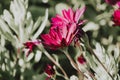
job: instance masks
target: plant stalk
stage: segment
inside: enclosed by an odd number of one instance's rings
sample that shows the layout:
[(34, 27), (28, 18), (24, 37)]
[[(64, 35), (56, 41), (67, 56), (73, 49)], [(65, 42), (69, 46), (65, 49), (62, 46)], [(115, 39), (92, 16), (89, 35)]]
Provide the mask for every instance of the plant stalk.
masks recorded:
[[(64, 75), (66, 80), (69, 80), (68, 76), (64, 70), (60, 65), (58, 62), (56, 62), (54, 58), (44, 49), (45, 50), (42, 50), (45, 55), (58, 67), (59, 67), (59, 68), (62, 72)], [(37, 47), (41, 50), (39, 46)]]
[[(84, 51), (83, 50), (79, 42), (76, 42), (76, 44), (79, 48), (80, 51)], [(92, 74), (89, 70), (88, 72), (93, 79), (96, 80), (97, 80), (93, 74), (93, 72)], [(83, 54), (83, 53), (82, 52), (82, 54)]]
[(68, 55), (67, 50), (63, 50), (64, 53), (70, 62), (74, 69), (76, 69), (80, 75), (81, 75), (79, 80), (83, 80), (84, 77), (88, 78), (87, 77), (87, 76), (82, 73), (78, 67), (78, 66), (73, 60), (69, 54)]

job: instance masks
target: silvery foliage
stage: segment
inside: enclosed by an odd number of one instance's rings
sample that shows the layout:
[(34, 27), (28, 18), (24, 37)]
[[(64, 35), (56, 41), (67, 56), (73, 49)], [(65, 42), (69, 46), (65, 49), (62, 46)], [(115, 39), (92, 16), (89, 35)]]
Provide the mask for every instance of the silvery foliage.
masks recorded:
[(43, 17), (38, 17), (38, 20), (35, 22), (33, 21), (31, 13), (27, 10), (28, 8), (28, 0), (14, 0), (12, 1), (11, 2), (10, 7), (10, 11), (6, 10), (6, 8), (3, 12), (3, 15), (0, 15), (0, 33), (1, 37), (2, 37), (7, 40), (11, 42), (14, 46), (14, 47), (18, 48), (19, 47), (21, 48), (24, 42), (28, 41), (29, 39), (34, 40), (39, 37), (39, 36), (44, 29), (48, 19), (48, 10), (46, 10), (44, 19)]
[[(24, 72), (26, 68), (31, 68), (32, 64), (33, 63), (27, 63), (27, 61), (30, 61), (34, 56), (34, 62), (38, 62), (40, 60), (41, 56), (41, 51), (36, 50), (36, 54), (31, 53), (25, 60), (21, 57), (18, 59), (17, 53), (18, 55), (18, 50), (21, 50), (22, 53), (23, 47), (23, 43), (30, 40), (36, 40), (42, 32), (44, 29), (47, 23), (48, 19), (48, 10), (46, 9), (45, 15), (43, 18), (42, 16), (38, 17), (37, 21), (35, 23), (32, 18), (31, 12), (28, 11), (28, 0), (12, 0), (10, 6), (10, 10), (6, 10), (5, 8), (2, 15), (0, 15), (0, 80), (2, 76), (3, 77), (7, 80), (9, 79), (14, 80), (13, 77), (17, 74), (17, 70), (19, 71), (20, 69), (21, 73), (25, 73)], [(12, 46), (10, 49), (12, 50), (12, 53), (6, 48), (6, 43), (8, 43), (9, 41)], [(25, 75), (20, 75), (21, 80), (25, 79), (22, 77)], [(18, 64), (21, 68), (17, 68)], [(12, 54), (13, 55), (11, 57), (10, 54)], [(6, 79), (5, 77), (4, 75), (6, 75)], [(35, 71), (31, 72), (34, 73), (34, 72)]]
[[(48, 9), (46, 9), (45, 15), (43, 18), (42, 16), (38, 17), (37, 21), (35, 23), (32, 18), (31, 12), (28, 11), (28, 0), (12, 0), (10, 6), (10, 10), (6, 10), (5, 8), (2, 15), (0, 15), (0, 41), (1, 39), (0, 45), (1, 49), (0, 47), (0, 53), (1, 51), (3, 52), (6, 42), (5, 40), (8, 40), (16, 50), (17, 52), (17, 49), (21, 49), (23, 47), (23, 43), (25, 43), (27, 41), (32, 40), (36, 40), (42, 32), (44, 29), (47, 23), (48, 19)], [(33, 56), (30, 55), (31, 58), (28, 57), (29, 60), (32, 59)], [(41, 54), (41, 52), (40, 51), (37, 51), (37, 53), (39, 56), (38, 52)], [(39, 61), (36, 59), (35, 57), (36, 61)]]
[[(120, 80), (120, 77), (118, 72), (119, 70), (119, 64), (120, 50), (119, 45), (112, 45), (112, 46), (111, 48), (111, 44), (106, 51), (104, 48), (105, 47), (103, 47), (98, 43), (96, 43), (96, 48), (94, 49), (94, 53), (96, 54), (99, 59), (107, 69), (110, 74), (111, 74), (114, 79), (115, 80)], [(101, 65), (96, 59), (95, 57), (88, 53), (84, 54), (84, 55), (87, 61), (88, 66), (94, 71), (95, 77), (97, 80), (112, 80), (111, 78)], [(89, 71), (86, 71), (85, 73), (87, 77), (88, 75), (89, 79), (87, 80), (94, 80), (86, 73)]]

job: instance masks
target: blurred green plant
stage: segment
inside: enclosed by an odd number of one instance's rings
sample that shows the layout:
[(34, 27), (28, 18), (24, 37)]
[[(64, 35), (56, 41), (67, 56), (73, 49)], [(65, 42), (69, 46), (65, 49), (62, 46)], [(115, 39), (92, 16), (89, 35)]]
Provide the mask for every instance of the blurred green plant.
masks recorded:
[[(29, 40), (33, 40), (37, 39), (45, 27), (46, 24), (48, 20), (48, 12), (47, 8), (45, 14), (44, 18), (43, 16), (38, 17), (38, 18), (35, 23), (34, 21), (33, 21), (31, 13), (28, 10), (28, 0), (13, 0), (15, 1), (11, 1), (10, 7), (10, 11), (9, 11), (5, 9), (4, 8), (3, 15), (0, 16), (0, 48), (0, 64), (1, 62), (0, 69), (0, 79), (3, 80), (21, 80), (25, 79), (32, 80), (35, 78), (37, 80), (36, 76), (39, 77), (33, 69), (32, 67), (35, 62), (38, 62), (40, 59), (42, 54), (41, 51), (36, 51), (36, 54), (32, 55), (31, 54), (26, 60), (23, 55), (22, 57), (23, 49), (24, 45), (22, 44)], [(28, 61), (32, 59), (33, 57), (34, 56), (35, 56), (34, 63), (28, 63)], [(29, 57), (31, 56), (31, 58)]]
[[(45, 55), (42, 55), (44, 49), (40, 50), (36, 49), (26, 58), (23, 51), (24, 51), (24, 47), (23, 43), (27, 41), (33, 40), (33, 41), (39, 38), (39, 35), (44, 31), (42, 30), (47, 31), (49, 27), (44, 28), (46, 27), (44, 26), (50, 26), (49, 21), (51, 17), (55, 16), (56, 13), (60, 15), (63, 9), (67, 9), (71, 7), (74, 9), (85, 6), (86, 4), (87, 9), (83, 17), (88, 20), (83, 28), (83, 29), (87, 34), (90, 41), (90, 45), (92, 45), (94, 53), (96, 54), (99, 59), (107, 69), (109, 73), (113, 76), (114, 80), (120, 80), (120, 76), (119, 72), (120, 66), (120, 28), (118, 27), (112, 27), (112, 23), (111, 18), (113, 11), (116, 8), (110, 6), (105, 3), (104, 4), (104, 0), (28, 0), (14, 0), (10, 2), (10, 0), (1, 0), (0, 3), (0, 56), (0, 80), (44, 80), (46, 79), (46, 75), (44, 73), (44, 65), (48, 63), (51, 63)], [(89, 72), (93, 73), (96, 79), (99, 80), (111, 80), (110, 76), (107, 73), (104, 69), (99, 63), (96, 58), (87, 51), (84, 44), (81, 44), (81, 45), (83, 49), (82, 51), (78, 48), (74, 48), (72, 44), (68, 49), (68, 52), (73, 54), (69, 54), (77, 63), (79, 67), (88, 78), (87, 80), (95, 80), (89, 73)], [(61, 51), (57, 51), (45, 50), (47, 52), (51, 53), (50, 56), (52, 56), (54, 60), (58, 62), (63, 68), (67, 73), (70, 80), (79, 80), (77, 76), (77, 74), (75, 70), (71, 68), (71, 66), (69, 62), (66, 58), (62, 53)], [(77, 61), (77, 57), (82, 54), (83, 54), (88, 64), (84, 66), (79, 64)], [(56, 76), (57, 80), (63, 80), (60, 70), (56, 67), (56, 72), (58, 69), (57, 75), (59, 76)], [(10, 7), (9, 9), (9, 5), (10, 3)], [(83, 68), (80, 67), (83, 66)], [(100, 45), (102, 44), (103, 46)], [(39, 47), (42, 48), (44, 47)], [(49, 18), (48, 17), (49, 14)]]

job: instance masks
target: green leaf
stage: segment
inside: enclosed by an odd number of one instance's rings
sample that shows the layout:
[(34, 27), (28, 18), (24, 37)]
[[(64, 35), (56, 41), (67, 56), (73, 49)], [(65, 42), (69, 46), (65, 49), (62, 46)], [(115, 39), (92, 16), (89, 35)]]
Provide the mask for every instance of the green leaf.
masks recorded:
[(5, 45), (5, 40), (3, 35), (1, 33), (0, 40), (0, 45), (4, 47)]
[(14, 20), (16, 25), (22, 24), (24, 21), (24, 20), (26, 13), (26, 9), (23, 1), (21, 0), (14, 0), (13, 2), (12, 0), (10, 7), (10, 11), (11, 11), (13, 15), (15, 20)]
[(35, 62), (39, 62), (42, 56), (42, 52), (38, 50), (37, 50), (35, 55), (35, 59), (34, 57)]
[(27, 12), (26, 23), (26, 27), (25, 31), (26, 35), (26, 39), (27, 37), (31, 37), (29, 36), (33, 33), (31, 33), (33, 29), (32, 30), (33, 26), (33, 23), (32, 16), (30, 12)]
[(45, 16), (45, 18), (41, 25), (37, 31), (32, 38), (33, 40), (37, 38), (42, 32), (44, 29), (48, 19), (48, 9), (46, 9)]
[(12, 16), (8, 10), (4, 10), (3, 14), (3, 18), (8, 24), (11, 29), (17, 34), (18, 34), (18, 29), (14, 22), (14, 20)]
[(42, 20), (42, 18), (40, 16), (34, 24), (32, 31), (32, 33), (38, 28)]
[(0, 34), (2, 34), (4, 38), (14, 43), (15, 42), (15, 38), (8, 26), (0, 17)]
[(10, 34), (12, 34), (12, 33), (8, 26), (2, 18), (0, 16), (0, 27), (2, 31), (7, 32)]

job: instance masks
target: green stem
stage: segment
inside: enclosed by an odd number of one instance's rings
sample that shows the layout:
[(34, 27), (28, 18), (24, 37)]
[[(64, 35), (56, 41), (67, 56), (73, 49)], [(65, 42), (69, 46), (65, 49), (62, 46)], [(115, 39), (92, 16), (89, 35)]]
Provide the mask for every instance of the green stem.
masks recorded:
[(76, 69), (80, 75), (81, 75), (79, 80), (83, 80), (84, 76), (85, 77), (87, 78), (87, 76), (82, 73), (78, 67), (78, 66), (73, 60), (69, 54), (68, 55), (67, 48), (66, 50), (62, 50), (70, 62), (74, 69)]
[[(97, 80), (93, 74), (94, 73), (91, 73), (88, 69), (88, 74), (95, 80)], [(79, 48), (80, 51), (84, 51), (83, 50), (79, 42), (76, 42), (76, 44)], [(83, 53), (82, 52), (82, 54), (83, 54)]]
[[(64, 75), (66, 80), (70, 79), (68, 77), (68, 76), (64, 70), (60, 65), (58, 62), (56, 62), (54, 58), (44, 49), (42, 49), (43, 52), (54, 64), (58, 67), (59, 67), (59, 68), (62, 72)], [(39, 46), (38, 47), (41, 51), (41, 48)]]

